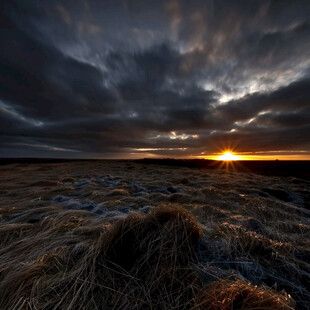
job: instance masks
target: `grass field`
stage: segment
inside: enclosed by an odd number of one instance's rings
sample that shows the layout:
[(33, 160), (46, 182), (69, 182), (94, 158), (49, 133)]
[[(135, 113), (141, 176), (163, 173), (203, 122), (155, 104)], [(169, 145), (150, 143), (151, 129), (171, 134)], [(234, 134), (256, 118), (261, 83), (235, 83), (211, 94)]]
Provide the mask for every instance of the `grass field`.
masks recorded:
[(294, 176), (266, 176), (252, 173), (127, 161), (66, 161), (68, 162), (8, 163), (0, 165), (0, 309), (201, 309), (229, 310), (234, 309), (310, 309), (310, 183), (307, 179)]

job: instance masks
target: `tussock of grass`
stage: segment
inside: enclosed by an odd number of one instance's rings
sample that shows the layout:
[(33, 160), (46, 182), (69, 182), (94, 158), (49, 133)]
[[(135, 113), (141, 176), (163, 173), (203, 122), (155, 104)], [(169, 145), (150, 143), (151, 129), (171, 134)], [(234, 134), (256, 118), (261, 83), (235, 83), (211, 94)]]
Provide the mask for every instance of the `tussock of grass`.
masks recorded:
[[(0, 309), (22, 308), (27, 304), (30, 309), (55, 309), (61, 306), (62, 309), (101, 309), (110, 304), (116, 309), (140, 309), (151, 308), (158, 304), (163, 309), (188, 309), (193, 301), (194, 293), (201, 285), (199, 278), (190, 265), (195, 261), (195, 245), (201, 233), (200, 227), (188, 211), (177, 207), (168, 206), (155, 209), (145, 216), (132, 214), (123, 220), (119, 220), (111, 225), (97, 221), (96, 225), (86, 211), (68, 211), (48, 216), (40, 224), (32, 224), (30, 229), (18, 239), (11, 240), (12, 244), (0, 252), (2, 257), (0, 293)], [(14, 224), (8, 231), (18, 227)]]
[[(137, 268), (141, 274), (141, 269), (150, 265), (159, 263), (184, 265), (186, 266), (193, 255), (194, 246), (201, 234), (201, 229), (196, 221), (188, 211), (178, 207), (169, 206), (159, 207), (151, 211), (145, 216), (138, 214), (129, 215), (126, 219), (120, 220), (113, 225), (107, 240), (107, 259), (127, 270)], [(125, 255), (131, 253), (130, 257)]]
[(255, 310), (262, 309), (287, 310), (294, 309), (295, 304), (291, 297), (285, 293), (276, 293), (272, 290), (266, 287), (258, 287), (242, 281), (231, 281), (219, 280), (206, 287), (197, 297), (197, 305), (195, 309), (204, 310), (227, 310), (231, 309), (238, 310)]
[(105, 196), (108, 197), (123, 196), (128, 196), (129, 194), (129, 192), (127, 190), (123, 189), (115, 189), (111, 191)]
[(242, 227), (227, 223), (222, 223), (224, 224), (219, 225), (215, 233), (215, 237), (225, 238), (226, 243), (227, 251), (233, 258), (240, 257), (254, 257), (258, 259), (262, 263), (269, 265), (280, 256), (287, 258), (291, 257), (291, 253), (292, 251), (290, 243), (278, 242), (272, 240), (254, 232), (246, 230)]
[[(210, 309), (205, 307), (206, 296), (213, 296), (218, 290), (218, 286), (205, 288), (197, 270), (196, 247), (202, 232), (200, 226), (189, 211), (174, 205), (165, 205), (153, 209), (146, 215), (134, 213), (111, 224), (101, 221), (84, 211), (65, 211), (47, 216), (39, 223), (6, 225), (7, 231), (5, 238), (11, 240), (0, 251), (1, 260), (0, 271), (0, 309)], [(260, 296), (270, 299), (271, 291), (265, 292), (260, 288)], [(241, 295), (253, 286), (240, 287)], [(227, 295), (231, 294), (231, 284), (227, 289)], [(234, 296), (237, 296), (238, 288), (234, 286)], [(279, 295), (288, 304), (292, 302)], [(268, 309), (283, 309), (269, 307)], [(19, 235), (14, 236), (13, 231)]]

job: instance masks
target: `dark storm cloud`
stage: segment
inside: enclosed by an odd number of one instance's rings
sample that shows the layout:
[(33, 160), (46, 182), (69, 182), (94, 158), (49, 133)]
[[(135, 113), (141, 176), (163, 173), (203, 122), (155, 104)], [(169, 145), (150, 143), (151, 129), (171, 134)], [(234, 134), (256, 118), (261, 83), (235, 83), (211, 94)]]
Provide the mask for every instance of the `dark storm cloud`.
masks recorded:
[(309, 152), (310, 112), (309, 72), (310, 60), (310, 4), (308, 0), (288, 1), (242, 1), (197, 1), (116, 1), (26, 1), (14, 0), (0, 3), (0, 132), (1, 156), (132, 157), (148, 154), (167, 156), (186, 156), (212, 153), (229, 146), (245, 152), (288, 150), (305, 150)]
[(267, 112), (275, 116), (278, 115), (273, 112), (279, 113), (283, 112), (284, 114), (293, 116), (295, 114), (303, 113), (304, 110), (309, 112), (310, 108), (310, 78), (306, 78), (299, 81), (294, 82), (273, 92), (269, 92), (264, 94), (257, 93), (250, 95), (248, 95), (238, 100), (232, 101), (225, 105), (219, 106), (215, 109), (216, 113), (225, 119), (230, 123), (237, 121), (243, 121), (256, 116), (260, 113)]
[[(16, 109), (28, 116), (41, 117), (46, 120), (65, 117), (79, 114), (78, 110), (87, 109), (94, 113), (101, 112), (110, 112), (116, 108), (112, 103), (113, 97), (109, 91), (102, 86), (103, 77), (101, 72), (97, 68), (66, 57), (53, 47), (30, 36), (17, 27), (13, 22), (4, 17), (1, 21), (2, 26), (1, 40), (3, 47), (0, 52), (0, 86), (1, 98), (8, 103), (12, 102)], [(9, 32), (4, 30), (9, 28)]]

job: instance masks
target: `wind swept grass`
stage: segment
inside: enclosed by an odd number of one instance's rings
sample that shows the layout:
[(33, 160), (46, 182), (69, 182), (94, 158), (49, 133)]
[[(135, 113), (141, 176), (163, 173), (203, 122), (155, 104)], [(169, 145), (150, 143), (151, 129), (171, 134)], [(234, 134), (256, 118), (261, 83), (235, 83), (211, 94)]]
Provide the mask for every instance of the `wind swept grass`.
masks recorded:
[(242, 281), (231, 281), (219, 280), (206, 287), (196, 298), (198, 304), (195, 308), (202, 310), (227, 310), (231, 309), (238, 310), (252, 310), (263, 309), (286, 310), (294, 309), (295, 304), (290, 295), (289, 295), (284, 292), (282, 294), (276, 293), (272, 290), (264, 286), (258, 287)]
[(268, 309), (308, 309), (310, 304), (309, 284), (310, 280), (310, 237), (310, 225), (307, 208), (258, 195), (258, 189), (249, 187), (254, 181), (261, 184), (270, 180), (257, 176), (255, 180), (245, 175), (236, 175), (232, 184), (230, 174), (208, 174), (187, 170), (186, 182), (182, 172), (169, 168), (161, 170), (134, 166), (121, 179), (127, 164), (102, 166), (112, 174), (102, 176), (98, 172), (98, 167), (74, 165), (70, 163), (61, 168), (66, 171), (65, 176), (57, 174), (60, 168), (38, 169), (35, 165), (32, 169), (41, 175), (49, 175), (48, 183), (40, 178), (23, 178), (23, 168), (16, 174), (19, 180), (14, 187), (11, 175), (7, 171), (7, 187), (3, 186), (0, 214), (0, 309), (9, 310), (25, 309), (29, 310), (58, 309), (189, 309), (193, 310)]
[[(33, 224), (17, 224), (6, 225), (7, 231), (2, 227), (1, 236), (6, 242), (1, 250), (0, 309), (208, 309), (209, 298), (221, 300), (226, 296), (237, 295), (239, 282), (233, 286), (221, 290), (219, 286), (204, 286), (194, 266), (197, 262), (197, 244), (202, 233), (201, 227), (189, 212), (175, 205), (163, 205), (144, 215), (133, 213), (126, 218), (118, 220), (111, 224), (96, 219), (83, 211), (65, 211), (47, 216), (41, 221)], [(271, 291), (261, 288), (257, 294), (264, 300), (281, 298), (281, 304), (288, 306), (268, 309), (288, 309), (292, 301)], [(244, 302), (248, 304), (250, 286), (242, 285), (239, 294), (248, 294)], [(267, 307), (269, 303), (265, 301), (261, 304)], [(270, 305), (277, 304), (275, 300)]]

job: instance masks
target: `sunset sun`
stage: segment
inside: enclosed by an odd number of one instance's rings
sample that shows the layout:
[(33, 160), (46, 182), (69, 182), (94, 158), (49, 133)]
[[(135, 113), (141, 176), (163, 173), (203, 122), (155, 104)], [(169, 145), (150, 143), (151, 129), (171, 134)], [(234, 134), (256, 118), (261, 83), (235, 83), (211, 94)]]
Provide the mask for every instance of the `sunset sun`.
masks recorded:
[(219, 156), (218, 159), (221, 160), (229, 161), (238, 160), (239, 158), (238, 156), (233, 154), (230, 152), (225, 152), (225, 153)]

